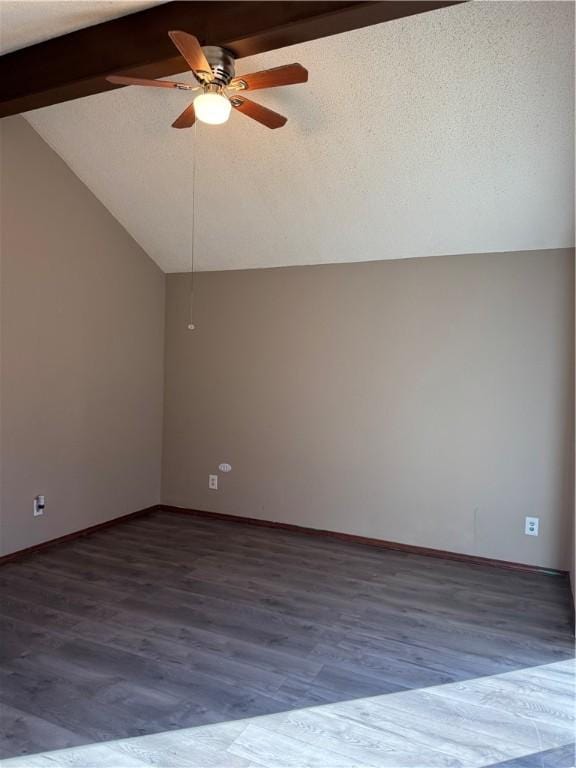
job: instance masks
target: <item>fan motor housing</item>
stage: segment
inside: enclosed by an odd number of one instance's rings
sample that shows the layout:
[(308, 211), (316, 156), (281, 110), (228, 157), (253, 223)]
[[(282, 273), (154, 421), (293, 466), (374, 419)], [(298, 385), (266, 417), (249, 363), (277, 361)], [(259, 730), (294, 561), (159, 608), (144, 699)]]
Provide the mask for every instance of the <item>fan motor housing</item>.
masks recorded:
[(212, 70), (212, 83), (222, 87), (226, 87), (235, 75), (235, 62), (234, 55), (226, 49), (218, 46), (204, 46), (202, 49)]

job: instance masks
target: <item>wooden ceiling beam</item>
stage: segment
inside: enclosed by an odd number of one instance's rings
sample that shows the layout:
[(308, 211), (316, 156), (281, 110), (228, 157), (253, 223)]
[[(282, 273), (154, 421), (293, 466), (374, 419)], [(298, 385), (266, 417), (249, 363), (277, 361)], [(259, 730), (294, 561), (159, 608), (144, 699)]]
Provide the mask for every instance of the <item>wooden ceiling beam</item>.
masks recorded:
[(89, 27), (0, 56), (0, 118), (118, 88), (107, 81), (106, 76), (114, 73), (153, 78), (170, 76), (187, 70), (187, 64), (177, 53), (167, 34), (169, 30), (180, 29), (194, 34), (203, 45), (220, 45), (229, 49), (239, 58), (457, 4), (463, 0), (416, 1), (408, 0), (384, 0), (321, 2), (300, 2), (235, 0), (207, 1), (185, 0), (167, 3)]

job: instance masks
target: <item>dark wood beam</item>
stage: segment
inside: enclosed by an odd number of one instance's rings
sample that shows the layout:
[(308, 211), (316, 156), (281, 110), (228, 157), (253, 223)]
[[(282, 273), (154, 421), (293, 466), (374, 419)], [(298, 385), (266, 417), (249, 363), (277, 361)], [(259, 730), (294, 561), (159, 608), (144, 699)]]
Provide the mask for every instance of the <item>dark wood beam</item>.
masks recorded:
[(99, 24), (0, 56), (0, 117), (16, 114), (109, 90), (118, 87), (106, 82), (106, 75), (116, 73), (155, 78), (169, 76), (188, 69), (166, 34), (172, 29), (180, 29), (195, 34), (203, 45), (212, 44), (227, 47), (239, 58), (363, 27), (457, 4), (463, 0), (395, 1), (383, 0), (323, 2), (308, 1), (286, 2), (282, 0), (258, 2), (248, 0), (209, 2), (186, 0), (167, 3)]

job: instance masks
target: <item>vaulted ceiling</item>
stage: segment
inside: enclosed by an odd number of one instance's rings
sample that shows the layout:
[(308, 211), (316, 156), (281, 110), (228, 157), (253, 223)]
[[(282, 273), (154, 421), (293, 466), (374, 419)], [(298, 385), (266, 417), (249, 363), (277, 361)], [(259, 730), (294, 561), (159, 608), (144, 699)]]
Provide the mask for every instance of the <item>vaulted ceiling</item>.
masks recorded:
[[(288, 116), (287, 126), (272, 132), (236, 113), (226, 125), (177, 131), (169, 125), (188, 103), (187, 93), (159, 89), (125, 88), (27, 113), (25, 117), (165, 271), (190, 270), (193, 232), (196, 269), (233, 269), (571, 246), (574, 238), (573, 155), (574, 105), (573, 44), (574, 4), (562, 2), (488, 2), (476, 1), (239, 60), (240, 73), (297, 61), (311, 71), (308, 84), (255, 93), (254, 99)], [(22, 5), (4, 16), (2, 41), (7, 49), (35, 42), (43, 28), (46, 36), (74, 29), (74, 8), (86, 25), (151, 3), (72, 2), (1, 3), (0, 8)]]

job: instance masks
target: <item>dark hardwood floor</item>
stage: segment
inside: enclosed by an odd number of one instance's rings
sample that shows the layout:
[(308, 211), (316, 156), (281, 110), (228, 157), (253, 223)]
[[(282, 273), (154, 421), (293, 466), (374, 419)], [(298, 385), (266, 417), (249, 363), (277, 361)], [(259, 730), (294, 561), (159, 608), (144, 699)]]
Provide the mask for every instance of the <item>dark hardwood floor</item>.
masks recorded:
[(569, 587), (564, 578), (469, 565), (278, 530), (162, 512), (157, 512), (7, 564), (0, 569), (0, 700), (3, 722), (0, 757), (9, 757), (184, 728), (453, 683), (562, 661), (573, 657)]

